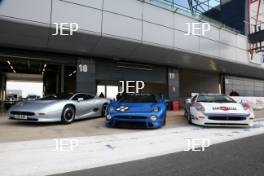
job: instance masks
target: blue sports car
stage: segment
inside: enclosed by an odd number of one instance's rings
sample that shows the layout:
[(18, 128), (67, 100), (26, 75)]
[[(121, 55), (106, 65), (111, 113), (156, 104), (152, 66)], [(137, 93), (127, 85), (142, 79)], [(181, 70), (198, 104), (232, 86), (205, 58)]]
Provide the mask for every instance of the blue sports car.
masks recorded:
[(106, 114), (106, 125), (110, 127), (126, 127), (149, 128), (159, 128), (166, 124), (166, 104), (164, 99), (158, 96), (147, 94), (132, 94), (126, 95), (121, 97), (118, 101), (111, 102), (107, 109)]

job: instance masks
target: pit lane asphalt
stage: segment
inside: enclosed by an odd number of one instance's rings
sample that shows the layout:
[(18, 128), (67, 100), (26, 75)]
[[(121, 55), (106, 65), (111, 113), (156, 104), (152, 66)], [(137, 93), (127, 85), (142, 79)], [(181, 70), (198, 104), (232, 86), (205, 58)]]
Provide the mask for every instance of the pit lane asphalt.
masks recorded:
[[(105, 118), (101, 117), (97, 118), (80, 120), (74, 122), (68, 125), (64, 125), (60, 123), (32, 123), (10, 120), (8, 118), (5, 112), (0, 113), (0, 142), (14, 142), (21, 141), (36, 140), (56, 138), (82, 137), (102, 135), (116, 134), (129, 133), (141, 131), (148, 131), (145, 129), (136, 129), (114, 128), (109, 128), (105, 126)], [(183, 115), (183, 111), (178, 111), (176, 112), (172, 111), (168, 111), (167, 116), (167, 121), (166, 125), (161, 129), (173, 128), (181, 126), (185, 126), (189, 125), (186, 119)]]
[(115, 165), (96, 168), (87, 170), (83, 170), (69, 173), (59, 174), (56, 176), (129, 176), (263, 176), (264, 170), (264, 134), (256, 136), (241, 139), (224, 143), (213, 145), (208, 148), (203, 152), (192, 152), (192, 151), (176, 153), (147, 159), (129, 162)]
[[(101, 118), (87, 119), (76, 121), (69, 125), (64, 125), (60, 123), (31, 123), (9, 120), (8, 121), (7, 113), (0, 110), (0, 142), (12, 142), (21, 141), (36, 140), (56, 138), (66, 138), (73, 137), (92, 136), (114, 134), (129, 133), (139, 131), (147, 131), (144, 129), (131, 129), (109, 128), (105, 127), (105, 118)], [(189, 126), (189, 125), (186, 119), (183, 115), (183, 110), (175, 112), (176, 111), (168, 111), (167, 116), (167, 121), (166, 125), (163, 129), (179, 127), (180, 126)], [(264, 110), (255, 111), (256, 120), (264, 120)]]

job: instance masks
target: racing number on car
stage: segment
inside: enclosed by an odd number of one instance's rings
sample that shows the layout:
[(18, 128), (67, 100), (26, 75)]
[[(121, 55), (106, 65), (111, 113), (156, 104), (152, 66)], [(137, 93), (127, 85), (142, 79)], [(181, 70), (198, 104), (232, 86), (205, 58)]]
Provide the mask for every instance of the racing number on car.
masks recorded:
[(79, 64), (80, 73), (81, 72), (87, 72), (88, 70), (88, 66), (85, 64)]

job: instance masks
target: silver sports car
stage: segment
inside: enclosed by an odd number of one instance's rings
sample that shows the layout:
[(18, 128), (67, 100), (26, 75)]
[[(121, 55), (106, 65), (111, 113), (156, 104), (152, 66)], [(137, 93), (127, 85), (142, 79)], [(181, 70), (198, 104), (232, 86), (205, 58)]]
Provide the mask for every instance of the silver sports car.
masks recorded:
[(55, 122), (60, 121), (67, 124), (72, 122), (76, 119), (81, 119), (100, 116), (104, 116), (105, 110), (110, 102), (108, 99), (96, 97), (91, 95), (82, 93), (76, 94), (66, 94), (58, 96), (52, 96), (37, 100), (33, 101), (26, 101), (20, 102), (11, 107), (8, 113), (9, 119), (16, 120), (34, 122)]

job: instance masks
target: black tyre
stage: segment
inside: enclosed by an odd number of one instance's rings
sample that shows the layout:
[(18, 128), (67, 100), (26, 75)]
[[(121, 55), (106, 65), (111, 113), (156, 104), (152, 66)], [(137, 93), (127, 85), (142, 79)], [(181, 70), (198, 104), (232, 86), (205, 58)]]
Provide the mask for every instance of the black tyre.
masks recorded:
[(186, 109), (184, 111), (184, 117), (187, 118), (188, 118), (188, 113)]
[(164, 120), (164, 125), (163, 123), (164, 127), (166, 125), (167, 117), (165, 115)]
[(108, 105), (106, 102), (104, 105), (103, 103), (101, 114), (104, 118), (106, 110), (107, 109)]
[(192, 124), (192, 118), (190, 113), (189, 112), (187, 116), (188, 118), (188, 123), (191, 124)]
[(75, 110), (73, 106), (69, 105), (65, 106), (63, 110), (61, 119), (62, 123), (67, 124), (69, 124), (73, 122), (75, 118)]

